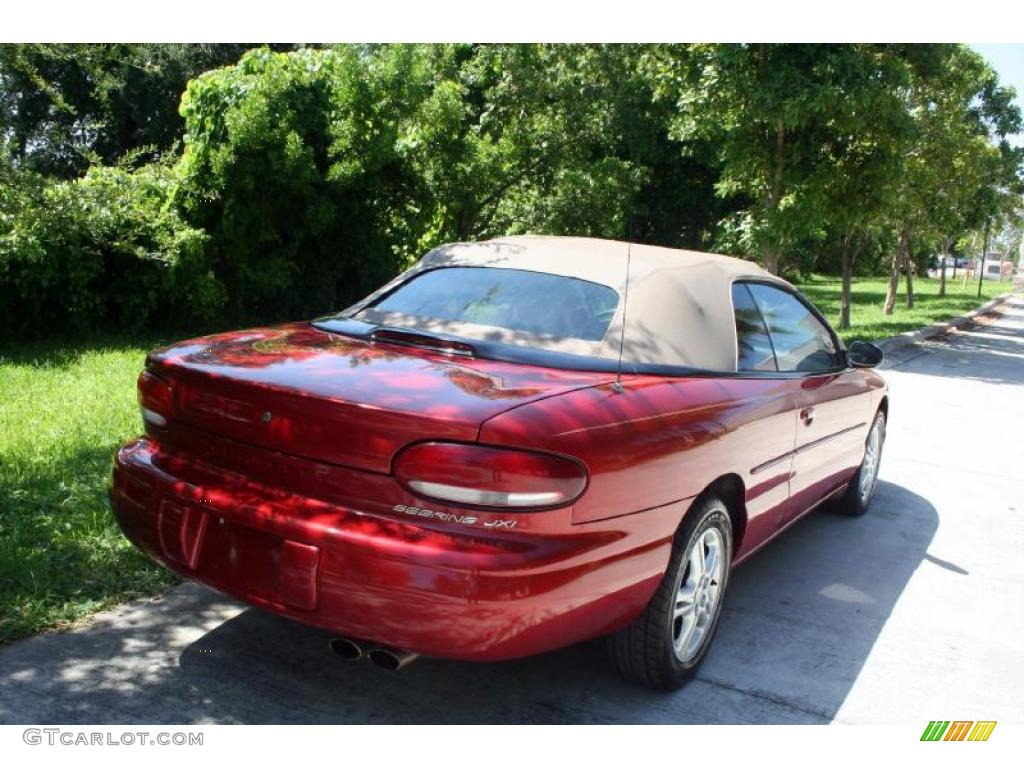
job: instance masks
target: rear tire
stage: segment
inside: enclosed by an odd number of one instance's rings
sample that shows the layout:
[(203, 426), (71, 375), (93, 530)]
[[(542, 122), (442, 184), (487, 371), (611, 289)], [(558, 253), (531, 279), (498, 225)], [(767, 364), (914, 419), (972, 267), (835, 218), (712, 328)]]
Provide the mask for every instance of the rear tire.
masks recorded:
[(607, 638), (607, 648), (613, 664), (623, 676), (651, 688), (663, 690), (677, 689), (693, 678), (703, 661), (717, 628), (729, 577), (732, 551), (732, 528), (727, 508), (719, 498), (707, 497), (697, 501), (684, 520), (675, 536), (669, 565), (656, 592), (643, 613), (633, 623)]
[(885, 438), (886, 418), (884, 412), (879, 411), (876, 415), (865, 443), (865, 454), (862, 462), (843, 495), (839, 498), (834, 506), (838, 513), (851, 517), (860, 517), (868, 510), (876, 488), (880, 461)]

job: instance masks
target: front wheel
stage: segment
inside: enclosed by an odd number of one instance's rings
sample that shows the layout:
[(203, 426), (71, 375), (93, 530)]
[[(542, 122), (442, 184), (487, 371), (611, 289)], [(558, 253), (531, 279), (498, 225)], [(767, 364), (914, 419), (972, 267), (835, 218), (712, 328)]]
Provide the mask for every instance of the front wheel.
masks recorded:
[(676, 535), (668, 568), (654, 596), (641, 616), (631, 624), (608, 638), (608, 649), (614, 664), (625, 677), (655, 689), (669, 690), (676, 689), (692, 679), (705, 657), (717, 626), (729, 577), (732, 549), (732, 530), (727, 508), (720, 499), (710, 497), (701, 501), (690, 511)]
[(836, 505), (837, 510), (842, 514), (853, 517), (859, 517), (867, 511), (874, 493), (877, 482), (882, 450), (885, 438), (886, 418), (884, 412), (879, 411), (874, 419), (865, 444), (865, 453), (862, 462), (843, 495), (839, 499)]

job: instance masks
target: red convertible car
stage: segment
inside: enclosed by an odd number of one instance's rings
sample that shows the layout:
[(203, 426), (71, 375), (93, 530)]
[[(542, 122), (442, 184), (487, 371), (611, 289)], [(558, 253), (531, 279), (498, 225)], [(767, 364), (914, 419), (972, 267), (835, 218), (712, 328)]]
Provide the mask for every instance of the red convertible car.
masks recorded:
[(524, 657), (605, 635), (612, 660), (624, 675), (655, 688), (676, 688), (695, 674), (714, 635), (732, 568), (825, 500), (852, 516), (865, 512), (875, 487), (888, 410), (886, 384), (871, 368), (882, 360), (879, 348), (858, 341), (846, 349), (818, 311), (789, 284), (746, 261), (716, 255), (580, 238), (516, 237), (439, 247), (380, 290), (337, 315), (306, 322), (213, 335), (152, 351), (138, 385), (145, 435), (121, 448), (115, 462), (112, 497), (118, 520), (129, 540), (179, 574), (281, 615), (332, 631), (334, 651), (396, 669), (419, 654), (481, 662)]

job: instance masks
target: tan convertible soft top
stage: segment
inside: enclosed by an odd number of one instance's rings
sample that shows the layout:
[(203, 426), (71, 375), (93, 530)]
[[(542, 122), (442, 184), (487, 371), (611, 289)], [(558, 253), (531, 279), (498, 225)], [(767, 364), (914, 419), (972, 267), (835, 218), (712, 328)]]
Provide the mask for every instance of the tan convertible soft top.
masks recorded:
[[(627, 243), (589, 238), (534, 236), (518, 236), (473, 243), (453, 243), (433, 249), (411, 268), (343, 314), (351, 316), (418, 273), (439, 267), (466, 266), (520, 269), (572, 277), (608, 286), (620, 294), (619, 306), (603, 340), (595, 343), (577, 339), (548, 339), (481, 326), (474, 328), (458, 323), (434, 322), (429, 329), (467, 336), (503, 341), (610, 359), (617, 359), (624, 308), (626, 320), (622, 355), (624, 363), (646, 363), (687, 366), (720, 371), (736, 370), (737, 350), (730, 284), (738, 278), (754, 278), (790, 286), (752, 262), (721, 255), (634, 244), (630, 246), (628, 306), (621, 299), (625, 296)], [(361, 316), (393, 325), (416, 325), (399, 317), (373, 317), (373, 309), (366, 309)]]

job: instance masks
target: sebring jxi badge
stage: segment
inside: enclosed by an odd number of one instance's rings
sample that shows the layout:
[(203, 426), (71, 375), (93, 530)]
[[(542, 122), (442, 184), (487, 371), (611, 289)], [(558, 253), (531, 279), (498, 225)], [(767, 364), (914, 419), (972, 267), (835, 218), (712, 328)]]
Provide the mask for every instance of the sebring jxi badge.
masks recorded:
[(478, 517), (471, 515), (465, 515), (443, 512), (412, 506), (398, 504), (392, 508), (394, 512), (403, 513), (409, 515), (439, 520), (443, 522), (451, 522), (463, 525), (472, 526), (481, 525), (488, 528), (501, 528), (510, 529), (515, 527), (517, 521), (513, 519), (481, 521)]

